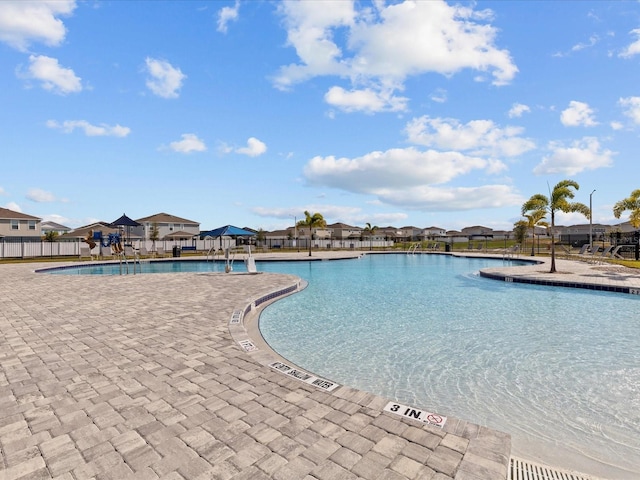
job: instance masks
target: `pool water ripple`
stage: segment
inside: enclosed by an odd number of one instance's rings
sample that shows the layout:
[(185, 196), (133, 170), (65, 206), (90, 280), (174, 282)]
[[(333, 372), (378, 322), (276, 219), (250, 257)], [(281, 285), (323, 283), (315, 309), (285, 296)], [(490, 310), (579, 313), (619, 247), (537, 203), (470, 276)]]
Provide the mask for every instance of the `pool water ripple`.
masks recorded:
[(296, 274), (310, 282), (307, 290), (270, 305), (261, 315), (260, 328), (266, 340), (274, 349), (293, 362), (324, 377), (407, 403), (509, 432), (513, 435), (514, 453), (530, 453), (534, 444), (560, 466), (578, 469), (589, 459), (640, 473), (640, 367), (637, 356), (640, 349), (640, 299), (628, 295), (507, 283), (484, 279), (475, 274), (479, 269), (496, 265), (490, 260), (431, 255), (371, 255), (355, 261), (259, 264), (257, 269)]

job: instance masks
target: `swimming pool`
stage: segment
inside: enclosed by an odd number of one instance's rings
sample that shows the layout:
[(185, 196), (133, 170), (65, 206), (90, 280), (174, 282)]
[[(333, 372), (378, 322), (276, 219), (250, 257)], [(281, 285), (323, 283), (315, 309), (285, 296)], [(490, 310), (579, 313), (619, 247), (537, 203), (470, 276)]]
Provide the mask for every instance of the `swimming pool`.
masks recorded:
[(285, 358), (323, 377), (405, 403), (499, 429), (512, 434), (514, 455), (538, 455), (541, 461), (578, 470), (597, 470), (598, 463), (617, 466), (631, 472), (640, 472), (640, 299), (628, 295), (497, 282), (476, 275), (479, 269), (496, 265), (494, 260), (433, 255), (370, 255), (354, 261), (258, 264), (260, 270), (293, 273), (310, 282), (306, 290), (270, 305), (261, 315), (260, 329), (267, 342)]
[[(202, 273), (213, 272), (222, 273), (225, 269), (225, 261), (207, 261), (195, 260), (143, 260), (138, 263), (130, 262), (128, 264), (116, 262), (94, 263), (42, 269), (40, 272), (53, 274), (66, 275), (110, 275), (133, 274), (176, 273)], [(232, 263), (234, 272), (247, 272), (246, 267), (241, 259)]]

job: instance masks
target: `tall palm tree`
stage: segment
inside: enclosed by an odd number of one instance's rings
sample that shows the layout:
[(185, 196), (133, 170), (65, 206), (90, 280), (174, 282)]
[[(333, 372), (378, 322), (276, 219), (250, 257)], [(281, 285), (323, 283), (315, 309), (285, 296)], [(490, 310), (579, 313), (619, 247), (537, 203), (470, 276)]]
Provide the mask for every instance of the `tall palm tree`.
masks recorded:
[(322, 215), (319, 213), (310, 214), (310, 212), (304, 211), (305, 219), (298, 222), (297, 226), (301, 228), (309, 228), (309, 256), (312, 256), (312, 230), (315, 228), (326, 228), (326, 222)]
[(629, 210), (630, 214), (629, 221), (634, 228), (640, 228), (640, 189), (637, 189), (632, 192), (630, 196), (616, 203), (613, 208), (614, 217), (619, 218), (624, 211)]
[(548, 227), (548, 222), (545, 221), (546, 216), (546, 212), (541, 210), (535, 210), (531, 212), (533, 213), (523, 215), (526, 219), (527, 228), (532, 229), (532, 241), (531, 256), (535, 256), (535, 230), (536, 226), (541, 226)]
[(369, 223), (366, 223), (366, 225), (363, 231), (368, 237), (369, 235), (370, 243), (370, 250), (372, 250), (372, 239), (375, 233), (378, 228), (378, 226), (373, 226)]
[(549, 197), (541, 194), (535, 194), (527, 201), (522, 206), (522, 214), (523, 216), (530, 212), (533, 216), (534, 212), (541, 212), (544, 218), (549, 213), (551, 221), (551, 264), (550, 273), (556, 273), (555, 258), (555, 215), (558, 210), (566, 213), (577, 212), (582, 214), (590, 219), (590, 210), (588, 206), (578, 202), (571, 202), (568, 200), (574, 198), (574, 191), (579, 189), (578, 183), (572, 180), (561, 180), (552, 190)]

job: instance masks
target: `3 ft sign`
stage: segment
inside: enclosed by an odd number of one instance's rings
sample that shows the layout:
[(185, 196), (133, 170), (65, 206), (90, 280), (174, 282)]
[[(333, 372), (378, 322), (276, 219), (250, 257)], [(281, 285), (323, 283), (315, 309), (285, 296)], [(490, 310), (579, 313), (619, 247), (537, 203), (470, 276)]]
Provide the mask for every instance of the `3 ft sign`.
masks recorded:
[(411, 407), (391, 402), (390, 402), (385, 406), (384, 410), (408, 418), (442, 428), (446, 424), (447, 417), (428, 412)]

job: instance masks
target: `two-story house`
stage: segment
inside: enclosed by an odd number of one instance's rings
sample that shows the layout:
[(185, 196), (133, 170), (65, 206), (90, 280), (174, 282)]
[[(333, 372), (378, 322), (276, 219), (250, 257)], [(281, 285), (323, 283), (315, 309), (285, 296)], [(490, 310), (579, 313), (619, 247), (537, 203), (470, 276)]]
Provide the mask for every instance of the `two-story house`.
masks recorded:
[(200, 235), (200, 223), (165, 213), (160, 213), (135, 220), (142, 225), (136, 227), (132, 227), (132, 233), (145, 240), (149, 240), (154, 228), (157, 228), (158, 234), (158, 240), (183, 239), (187, 239)]
[(16, 240), (14, 241), (35, 240), (40, 240), (42, 235), (41, 224), (41, 218), (4, 208), (0, 208), (0, 237), (7, 241)]

